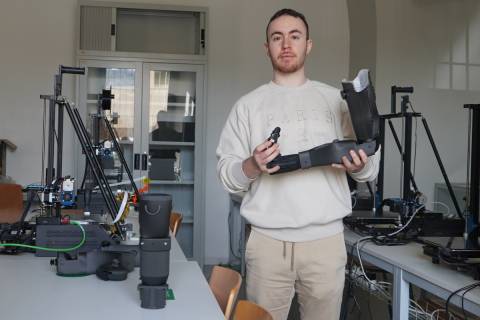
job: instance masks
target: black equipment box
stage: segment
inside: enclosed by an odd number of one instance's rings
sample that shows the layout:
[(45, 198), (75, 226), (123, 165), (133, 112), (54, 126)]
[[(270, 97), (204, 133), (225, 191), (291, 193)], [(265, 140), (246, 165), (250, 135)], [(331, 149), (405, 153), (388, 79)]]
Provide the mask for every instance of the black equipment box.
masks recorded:
[(174, 180), (176, 179), (175, 175), (174, 168), (175, 159), (168, 158), (164, 159), (160, 158), (150, 158), (151, 165), (149, 173), (149, 178), (153, 180)]

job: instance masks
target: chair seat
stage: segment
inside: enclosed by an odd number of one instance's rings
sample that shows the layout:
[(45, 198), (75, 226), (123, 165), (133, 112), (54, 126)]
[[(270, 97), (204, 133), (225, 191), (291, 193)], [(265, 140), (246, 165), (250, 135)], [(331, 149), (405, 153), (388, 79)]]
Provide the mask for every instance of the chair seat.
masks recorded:
[(237, 304), (233, 318), (233, 320), (273, 320), (273, 318), (267, 310), (256, 304), (250, 301), (246, 300), (240, 300)]
[(225, 316), (225, 319), (230, 319), (240, 288), (242, 281), (241, 275), (237, 271), (227, 268), (219, 266), (214, 266), (211, 275), (209, 282), (209, 285), (217, 301)]
[(180, 227), (183, 217), (184, 216), (180, 213), (176, 212), (171, 212), (170, 216), (170, 220), (169, 222), (170, 226), (170, 230), (173, 236), (176, 236)]

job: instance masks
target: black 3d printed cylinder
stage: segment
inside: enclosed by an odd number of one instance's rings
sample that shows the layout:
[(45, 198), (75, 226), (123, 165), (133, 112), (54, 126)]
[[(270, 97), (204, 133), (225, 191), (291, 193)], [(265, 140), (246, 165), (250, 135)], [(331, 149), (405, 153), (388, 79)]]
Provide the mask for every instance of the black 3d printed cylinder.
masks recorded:
[(163, 194), (145, 194), (141, 196), (139, 204), (140, 213), (139, 217), (140, 233), (140, 274), (141, 284), (137, 285), (140, 293), (141, 305), (142, 308), (155, 309), (164, 308), (166, 304), (166, 295), (168, 288), (167, 281), (169, 273), (169, 258), (171, 245), (169, 233), (169, 221), (172, 208), (172, 199), (171, 195)]
[(164, 238), (169, 236), (169, 225), (170, 213), (172, 209), (172, 199), (171, 195), (158, 193), (154, 193), (150, 194), (143, 194), (139, 203), (139, 209), (140, 213), (139, 215), (140, 235), (144, 238)]

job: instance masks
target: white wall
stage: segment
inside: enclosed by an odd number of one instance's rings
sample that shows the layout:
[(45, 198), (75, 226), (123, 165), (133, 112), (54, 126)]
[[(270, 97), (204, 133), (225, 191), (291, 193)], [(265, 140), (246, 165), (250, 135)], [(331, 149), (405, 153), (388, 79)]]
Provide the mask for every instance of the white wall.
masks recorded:
[(354, 79), (360, 69), (369, 69), (372, 81), (375, 81), (376, 77), (376, 60), (377, 42), (376, 35), (377, 31), (376, 20), (375, 0), (364, 0), (360, 1), (356, 0), (347, 0), (349, 24), (350, 41), (349, 62), (349, 79)]
[[(74, 1), (63, 1), (53, 0), (37, 1), (22, 0), (18, 1), (3, 1), (0, 5), (0, 42), (2, 46), (0, 54), (0, 137), (9, 139), (17, 145), (18, 149), (13, 153), (9, 153), (7, 157), (7, 175), (22, 184), (41, 181), (41, 143), (43, 103), (40, 99), (40, 94), (51, 94), (53, 90), (53, 74), (57, 72), (59, 64), (72, 65), (74, 60), (74, 45), (75, 11), (76, 5)], [(66, 160), (64, 166), (65, 173), (71, 171), (73, 164), (71, 143), (66, 143), (65, 148)], [(73, 84), (70, 79), (65, 79), (64, 94), (72, 95)], [(72, 141), (72, 131), (67, 129), (65, 133), (65, 141)]]
[[(467, 114), (462, 104), (479, 102), (480, 91), (438, 89), (434, 79), (436, 63), (448, 56), (451, 48), (455, 56), (459, 56), (466, 43), (462, 39), (469, 24), (471, 54), (470, 59), (480, 60), (480, 47), (479, 43), (480, 25), (480, 3), (476, 1), (457, 1), (453, 0), (433, 1), (410, 0), (406, 1), (384, 0), (376, 0), (377, 18), (377, 51), (376, 82), (377, 104), (382, 113), (390, 112), (390, 86), (395, 85), (403, 86), (412, 85), (416, 89), (411, 100), (416, 111), (422, 113), (428, 122), (451, 182), (465, 182), (466, 176), (467, 148)], [(416, 173), (415, 178), (420, 189), (432, 202), (434, 183), (443, 181), (440, 171), (420, 120), (418, 126), (418, 137)], [(400, 196), (400, 158), (390, 134), (386, 147), (385, 197)], [(480, 89), (479, 79), (471, 84)], [(398, 97), (397, 110), (401, 104)], [(400, 134), (400, 125), (396, 131)]]
[[(221, 129), (231, 107), (238, 98), (271, 78), (271, 68), (264, 51), (265, 27), (270, 16), (277, 10), (284, 7), (291, 7), (305, 13), (310, 24), (312, 38), (314, 42), (314, 49), (307, 63), (308, 76), (337, 86), (340, 80), (348, 76), (348, 21), (345, 1), (326, 0), (316, 1), (301, 0), (287, 1), (181, 0), (168, 2), (153, 0), (124, 2), (146, 2), (209, 7), (209, 26), (208, 35), (209, 45), (207, 110), (205, 187), (206, 193), (205, 207), (206, 217), (206, 263), (226, 262), (228, 257), (228, 231), (227, 227), (228, 197), (217, 180), (215, 170), (216, 162), (215, 151)], [(75, 36), (76, 0), (19, 0), (15, 1), (3, 1), (0, 5), (0, 62), (0, 137), (11, 139), (19, 148), (7, 158), (8, 167), (7, 174), (20, 183), (26, 184), (40, 180), (41, 157), (42, 105), (39, 95), (52, 93), (53, 76), (56, 72), (59, 64), (72, 65), (75, 60)], [(66, 129), (65, 137), (64, 172), (72, 171), (74, 159), (71, 146), (73, 139), (72, 129)], [(64, 95), (74, 97), (72, 80), (66, 77)]]

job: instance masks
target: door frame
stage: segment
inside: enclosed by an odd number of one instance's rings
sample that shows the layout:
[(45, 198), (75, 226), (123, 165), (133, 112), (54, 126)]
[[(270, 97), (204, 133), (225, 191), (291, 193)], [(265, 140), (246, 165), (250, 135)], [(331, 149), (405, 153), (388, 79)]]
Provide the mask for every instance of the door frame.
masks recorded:
[[(205, 161), (204, 153), (205, 145), (205, 125), (206, 105), (205, 101), (206, 91), (206, 87), (205, 66), (201, 64), (190, 63), (152, 62), (143, 62), (142, 103), (142, 124), (143, 132), (141, 154), (149, 154), (149, 123), (148, 125), (150, 95), (149, 93), (150, 71), (158, 70), (161, 71), (195, 72), (196, 76), (196, 84), (195, 88), (196, 92), (195, 128), (194, 163), (194, 192), (193, 215), (193, 259), (203, 266), (204, 262), (205, 234), (205, 218), (204, 213), (205, 193), (204, 189)], [(148, 176), (148, 172), (142, 172), (143, 175)]]
[[(137, 61), (94, 60), (94, 59), (80, 58), (77, 62), (78, 67), (85, 67), (85, 75), (79, 78), (77, 85), (76, 96), (77, 106), (83, 121), (86, 123), (87, 119), (87, 99), (86, 95), (88, 90), (87, 86), (88, 80), (88, 68), (114, 68), (135, 69), (134, 102), (134, 112), (133, 135), (134, 139), (133, 146), (133, 154), (140, 153), (141, 147), (141, 121), (142, 93), (141, 89), (142, 83), (142, 63)], [(80, 162), (83, 158), (80, 144), (76, 138), (74, 137), (75, 154), (74, 163), (75, 172), (77, 177), (83, 177), (83, 166)], [(137, 179), (141, 177), (141, 170), (135, 170), (134, 168), (130, 168), (134, 179)], [(141, 181), (136, 181), (139, 188), (144, 183)]]

